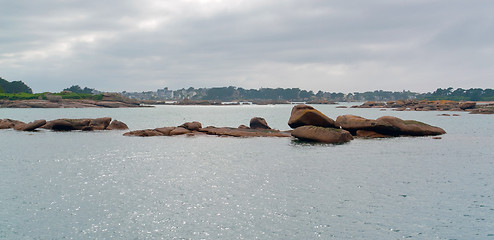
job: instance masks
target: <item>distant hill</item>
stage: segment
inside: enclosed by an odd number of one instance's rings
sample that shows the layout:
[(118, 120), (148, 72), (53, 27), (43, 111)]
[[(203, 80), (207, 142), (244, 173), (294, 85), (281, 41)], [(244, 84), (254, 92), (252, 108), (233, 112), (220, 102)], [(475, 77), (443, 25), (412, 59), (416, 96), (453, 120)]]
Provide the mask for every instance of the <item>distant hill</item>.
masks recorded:
[(0, 77), (0, 93), (28, 93), (33, 94), (32, 89), (23, 82), (21, 81), (14, 81), (10, 82)]

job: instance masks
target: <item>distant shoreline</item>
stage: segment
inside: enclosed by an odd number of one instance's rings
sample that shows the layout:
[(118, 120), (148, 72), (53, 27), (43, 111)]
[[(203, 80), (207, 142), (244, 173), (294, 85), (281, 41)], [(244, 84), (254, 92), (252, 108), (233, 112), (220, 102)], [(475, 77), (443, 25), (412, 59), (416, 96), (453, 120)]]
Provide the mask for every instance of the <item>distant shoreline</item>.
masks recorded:
[(148, 107), (139, 103), (133, 103), (117, 101), (98, 100), (80, 99), (59, 99), (55, 101), (35, 99), (31, 99), (29, 100), (0, 100), (0, 108), (127, 108)]

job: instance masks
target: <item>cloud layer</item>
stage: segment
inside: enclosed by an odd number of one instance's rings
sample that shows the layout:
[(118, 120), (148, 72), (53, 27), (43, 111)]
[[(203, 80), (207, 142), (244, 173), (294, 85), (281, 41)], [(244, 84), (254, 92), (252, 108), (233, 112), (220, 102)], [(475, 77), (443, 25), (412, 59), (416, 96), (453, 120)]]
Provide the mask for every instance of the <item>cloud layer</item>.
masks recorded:
[(395, 90), (431, 91), (438, 87), (494, 88), (494, 4), (489, 0), (480, 0), (473, 3), (457, 0), (427, 0), (405, 1), (383, 0), (330, 1), (318, 0), (297, 1), (293, 0), (268, 1), (254, 0), (196, 0), (168, 1), (158, 0), (80, 1), (76, 0), (14, 1), (0, 0), (0, 76), (9, 80), (23, 80), (36, 91), (59, 91), (74, 84), (110, 91), (134, 91), (153, 90), (167, 86), (173, 89), (188, 87), (236, 86), (248, 88), (271, 87), (298, 87), (303, 89), (350, 92), (380, 89)]

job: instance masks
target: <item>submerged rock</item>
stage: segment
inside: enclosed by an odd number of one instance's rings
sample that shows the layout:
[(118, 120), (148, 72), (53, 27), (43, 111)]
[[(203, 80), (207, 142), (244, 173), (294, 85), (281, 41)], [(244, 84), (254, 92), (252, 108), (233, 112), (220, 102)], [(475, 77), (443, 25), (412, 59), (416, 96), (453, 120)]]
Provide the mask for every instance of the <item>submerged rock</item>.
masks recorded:
[(311, 141), (327, 143), (342, 143), (347, 142), (353, 140), (352, 135), (348, 131), (340, 129), (332, 128), (328, 128), (316, 126), (312, 126), (302, 126), (295, 129), (291, 132), (292, 136), (305, 141)]
[(335, 121), (312, 107), (304, 104), (299, 104), (301, 105), (294, 106), (291, 113), (288, 123), (289, 126), (294, 129), (299, 127), (308, 125), (324, 127), (336, 127)]

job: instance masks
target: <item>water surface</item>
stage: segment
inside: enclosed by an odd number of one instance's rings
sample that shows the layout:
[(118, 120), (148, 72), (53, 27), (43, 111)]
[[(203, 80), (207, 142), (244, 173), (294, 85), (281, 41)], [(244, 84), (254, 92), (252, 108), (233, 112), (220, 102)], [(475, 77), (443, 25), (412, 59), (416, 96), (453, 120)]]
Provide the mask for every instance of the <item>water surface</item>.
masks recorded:
[[(59, 132), (41, 131), (32, 133), (0, 130), (0, 239), (102, 239), (109, 238), (132, 239), (400, 239), (494, 239), (494, 189), (493, 116), (463, 114), (458, 117), (439, 117), (437, 112), (399, 112), (374, 109), (338, 109), (333, 105), (316, 105), (317, 109), (333, 118), (343, 114), (353, 114), (371, 118), (388, 115), (417, 120), (442, 127), (448, 132), (439, 141), (430, 137), (357, 140), (341, 145), (301, 143), (288, 138), (230, 138), (210, 136), (186, 137), (124, 137), (121, 131), (89, 132)], [(126, 122), (132, 130), (178, 125), (186, 121), (199, 120), (203, 125), (230, 126), (247, 125), (252, 116), (264, 117), (272, 128), (288, 130), (287, 122), (292, 105), (267, 105), (263, 106), (159, 106), (155, 108), (121, 109), (0, 109), (0, 118), (11, 118), (26, 121), (41, 119), (96, 117), (108, 116)]]

